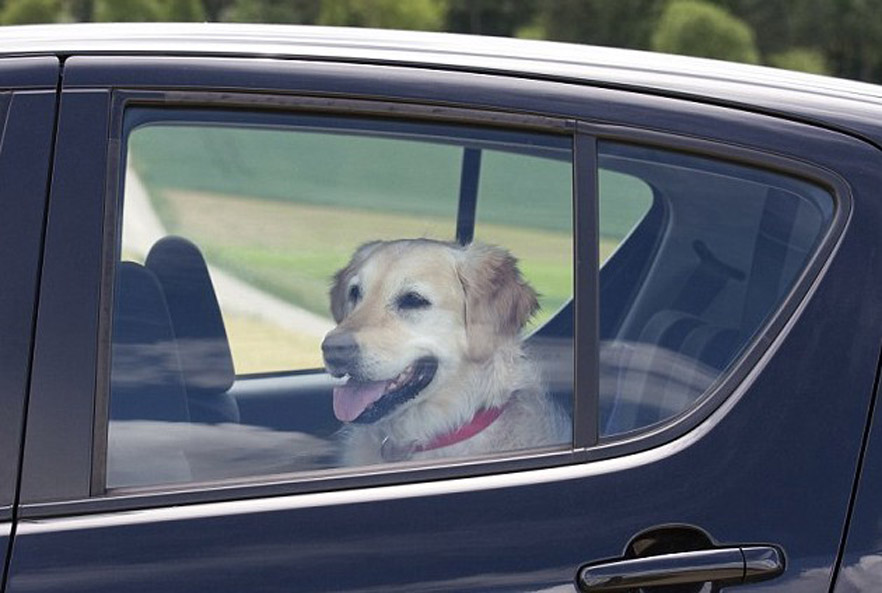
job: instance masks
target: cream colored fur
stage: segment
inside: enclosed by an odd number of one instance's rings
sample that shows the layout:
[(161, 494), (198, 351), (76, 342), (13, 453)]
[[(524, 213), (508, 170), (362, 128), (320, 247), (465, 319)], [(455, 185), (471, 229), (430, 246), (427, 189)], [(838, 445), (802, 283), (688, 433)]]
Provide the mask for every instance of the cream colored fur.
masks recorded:
[[(368, 243), (357, 250), (348, 266), (338, 272), (331, 290), (331, 308), (338, 325), (329, 335), (345, 332), (353, 337), (359, 348), (358, 375), (368, 380), (390, 380), (420, 358), (433, 357), (439, 362), (435, 377), (422, 392), (373, 424), (348, 424), (342, 432), (345, 465), (362, 465), (384, 462), (384, 444), (387, 458), (398, 458), (427, 459), (481, 455), (564, 444), (571, 439), (571, 419), (545, 394), (539, 371), (522, 351), (520, 332), (537, 307), (536, 294), (522, 278), (511, 255), (501, 248), (480, 244), (463, 247), (456, 244), (419, 239)], [(472, 438), (449, 446), (408, 455), (413, 444), (426, 443), (469, 422), (479, 410), (502, 406), (503, 412), (495, 422)], [(429, 301), (429, 306), (415, 310), (401, 310), (395, 303), (405, 292), (414, 292)]]

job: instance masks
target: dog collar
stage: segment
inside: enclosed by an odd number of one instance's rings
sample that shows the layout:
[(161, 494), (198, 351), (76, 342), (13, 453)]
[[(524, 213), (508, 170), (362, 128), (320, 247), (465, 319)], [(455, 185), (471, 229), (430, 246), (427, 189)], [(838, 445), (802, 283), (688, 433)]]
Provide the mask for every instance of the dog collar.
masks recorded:
[(469, 422), (455, 430), (438, 436), (425, 444), (413, 443), (406, 447), (398, 447), (387, 437), (383, 441), (381, 447), (381, 455), (385, 461), (402, 461), (408, 459), (412, 454), (446, 447), (466, 440), (478, 434), (491, 425), (504, 411), (505, 406), (482, 409), (477, 412)]

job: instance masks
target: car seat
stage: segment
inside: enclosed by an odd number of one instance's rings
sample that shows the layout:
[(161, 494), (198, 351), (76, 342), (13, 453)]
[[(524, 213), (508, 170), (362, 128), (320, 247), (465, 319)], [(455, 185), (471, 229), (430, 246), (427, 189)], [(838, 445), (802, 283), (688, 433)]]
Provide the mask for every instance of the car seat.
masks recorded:
[(165, 295), (180, 358), (190, 415), (192, 422), (212, 424), (227, 422), (240, 422), (239, 410), (235, 400), (228, 392), (235, 380), (234, 366), (224, 323), (205, 260), (196, 245), (182, 237), (170, 236), (157, 241), (151, 249), (146, 260), (146, 267), (155, 274)]
[(112, 340), (108, 440), (107, 487), (183, 482), (191, 479), (191, 470), (182, 445), (184, 438), (189, 428), (190, 417), (180, 362), (175, 346), (171, 319), (162, 290), (154, 274), (139, 264), (131, 262), (121, 262), (118, 272)]

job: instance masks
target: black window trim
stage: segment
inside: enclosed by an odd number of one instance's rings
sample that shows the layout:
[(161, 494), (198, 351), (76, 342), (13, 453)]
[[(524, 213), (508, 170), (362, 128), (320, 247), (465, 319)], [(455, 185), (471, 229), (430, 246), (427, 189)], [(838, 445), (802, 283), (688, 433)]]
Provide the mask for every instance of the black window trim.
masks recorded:
[[(343, 113), (515, 127), (574, 134), (574, 232), (577, 303), (585, 303), (578, 293), (597, 295), (597, 216), (585, 224), (586, 213), (596, 213), (596, 145), (599, 140), (623, 142), (719, 158), (805, 179), (828, 188), (835, 201), (833, 219), (810, 260), (786, 298), (718, 384), (700, 402), (682, 414), (641, 431), (598, 441), (596, 422), (596, 381), (588, 400), (593, 399), (593, 428), (577, 427), (572, 451), (538, 451), (519, 456), (509, 455), (441, 465), (353, 470), (327, 471), (318, 476), (299, 474), (204, 484), (195, 483), (104, 492), (103, 471), (105, 450), (99, 444), (106, 439), (106, 422), (95, 424), (95, 449), (93, 453), (92, 499), (35, 505), (33, 514), (41, 516), (252, 498), (474, 476), (581, 463), (622, 456), (646, 450), (681, 437), (701, 423), (726, 402), (761, 361), (804, 300), (814, 291), (821, 273), (835, 251), (851, 216), (852, 200), (848, 184), (835, 173), (812, 164), (748, 148), (668, 132), (550, 117), (383, 101), (283, 95), (257, 96), (244, 93), (118, 90), (113, 95), (105, 232), (114, 236), (117, 199), (121, 181), (119, 156), (122, 112), (129, 105), (226, 107), (294, 109), (318, 113)], [(582, 415), (591, 404), (585, 401), (585, 383), (597, 375), (597, 305), (595, 297), (593, 320), (587, 320), (583, 309), (575, 324), (577, 353), (593, 348), (588, 365), (576, 363), (576, 409)], [(104, 259), (99, 368), (95, 410), (106, 409), (109, 335), (107, 286), (112, 286), (115, 237), (106, 235)], [(587, 162), (592, 175), (577, 174)], [(583, 330), (587, 323), (594, 331)]]

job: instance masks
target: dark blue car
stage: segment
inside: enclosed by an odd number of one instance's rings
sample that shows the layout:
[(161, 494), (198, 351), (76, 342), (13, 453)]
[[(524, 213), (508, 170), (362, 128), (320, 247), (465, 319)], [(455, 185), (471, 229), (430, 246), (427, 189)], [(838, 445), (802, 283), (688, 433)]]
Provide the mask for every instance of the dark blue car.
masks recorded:
[[(40, 591), (690, 592), (725, 590), (848, 593), (882, 591), (882, 426), (874, 411), (882, 348), (882, 89), (869, 85), (718, 62), (539, 42), (361, 30), (197, 25), (11, 28), (0, 31), (0, 200), (0, 412), (0, 572), (3, 593)], [(539, 295), (534, 316), (513, 330), (536, 383), (565, 420), (566, 439), (464, 454), (451, 444), (472, 437), (507, 414), (468, 418), (376, 462), (354, 463), (341, 453), (354, 424), (397, 412), (372, 407), (362, 383), (348, 391), (363, 399), (341, 410), (342, 379), (326, 372), (329, 333), (342, 316), (330, 309), (328, 289), (361, 244), (403, 237), (444, 241), (453, 249), (492, 244), (517, 259), (520, 279)], [(434, 304), (414, 283), (387, 313), (408, 323)], [(363, 290), (351, 281), (342, 294), (356, 307)], [(414, 377), (433, 382), (438, 361)]]

